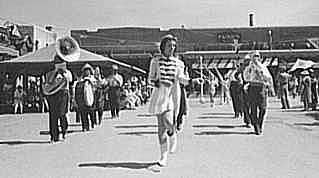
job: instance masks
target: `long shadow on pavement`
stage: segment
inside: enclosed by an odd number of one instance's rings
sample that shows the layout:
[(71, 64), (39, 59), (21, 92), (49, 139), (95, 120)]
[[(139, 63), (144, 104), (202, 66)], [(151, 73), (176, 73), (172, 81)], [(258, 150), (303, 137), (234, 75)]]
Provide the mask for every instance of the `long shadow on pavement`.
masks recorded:
[(253, 132), (242, 132), (226, 131), (206, 131), (204, 132), (200, 132), (194, 134), (196, 135), (200, 135), (198, 136), (207, 135), (247, 135), (256, 134)]
[(242, 128), (247, 126), (244, 125), (194, 125), (191, 127), (196, 128), (208, 128), (212, 127), (221, 128), (227, 129), (236, 128)]
[(146, 169), (157, 164), (156, 162), (146, 162), (148, 163), (138, 162), (107, 162), (103, 163), (82, 163), (77, 166), (80, 167), (94, 167), (111, 168), (120, 168), (137, 169)]
[(201, 115), (217, 115), (221, 116), (222, 114), (222, 116), (225, 115), (235, 115), (232, 113), (229, 112), (225, 113), (204, 113)]
[(23, 140), (16, 140), (12, 141), (11, 139), (11, 141), (7, 140), (8, 141), (0, 141), (0, 145), (6, 145), (4, 144), (9, 145), (17, 145), (32, 144), (48, 144), (51, 142), (49, 141), (35, 141), (29, 140), (31, 141)]
[(156, 126), (158, 125), (117, 125), (119, 126), (115, 126), (115, 128), (151, 128), (149, 127), (154, 128), (158, 127)]
[(80, 123), (76, 123), (72, 124), (67, 125), (73, 127), (79, 126), (82, 126), (82, 124)]
[(315, 120), (319, 120), (319, 112), (317, 111), (318, 112), (306, 113), (306, 116), (310, 116), (314, 118)]
[(294, 125), (303, 126), (319, 126), (319, 122), (315, 122), (311, 123), (294, 123)]
[[(70, 133), (79, 133), (83, 131), (81, 130), (67, 130), (68, 135)], [(40, 135), (49, 135), (50, 134), (49, 131), (40, 131)], [(61, 131), (60, 133), (62, 133)]]
[(231, 116), (227, 117), (221, 116), (223, 117), (217, 116), (200, 116), (195, 119), (234, 119), (234, 117), (229, 117)]
[(140, 131), (136, 132), (122, 132), (117, 134), (119, 135), (123, 135), (136, 136), (151, 135), (157, 134), (159, 132), (149, 131)]
[(155, 115), (153, 114), (137, 114), (137, 117), (155, 117)]

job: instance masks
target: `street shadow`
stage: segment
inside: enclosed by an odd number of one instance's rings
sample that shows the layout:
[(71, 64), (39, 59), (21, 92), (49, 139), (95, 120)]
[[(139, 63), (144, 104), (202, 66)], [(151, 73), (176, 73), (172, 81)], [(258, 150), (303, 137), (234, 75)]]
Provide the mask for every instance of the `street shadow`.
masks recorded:
[(0, 141), (0, 145), (18, 145), (33, 144), (48, 144), (51, 142), (49, 141), (44, 141), (38, 140), (40, 141), (32, 140), (27, 141), (29, 140), (7, 140), (5, 141)]
[(221, 116), (222, 114), (222, 116), (227, 115), (225, 116), (230, 115), (235, 115), (232, 113), (226, 112), (228, 113), (204, 113), (201, 115), (217, 115)]
[(124, 135), (133, 136), (137, 136), (152, 135), (156, 134), (159, 132), (149, 131), (140, 131), (138, 132), (122, 132), (117, 134), (120, 135)]
[(243, 132), (227, 131), (207, 131), (203, 132), (199, 132), (194, 134), (200, 136), (205, 135), (247, 135), (256, 134), (253, 132)]
[(75, 124), (70, 124), (67, 126), (73, 127), (82, 126), (82, 124), (80, 123), (73, 123)]
[(137, 117), (155, 117), (155, 115), (153, 114), (137, 114)]
[(147, 169), (153, 166), (158, 164), (155, 162), (145, 162), (147, 163), (141, 162), (106, 162), (104, 163), (82, 163), (77, 166), (80, 167), (94, 167), (111, 168), (119, 168), (136, 169)]
[(196, 128), (208, 128), (213, 127), (225, 129), (239, 128), (243, 128), (246, 126), (244, 125), (194, 125), (191, 127)]
[[(79, 133), (83, 131), (81, 130), (67, 130), (67, 134), (74, 133)], [(50, 134), (49, 131), (40, 131), (40, 135), (49, 135)], [(61, 131), (58, 133), (63, 133)]]
[(282, 112), (289, 112), (291, 113), (296, 112), (300, 112), (298, 113), (303, 112), (305, 111), (301, 108), (297, 109), (284, 109), (286, 110), (280, 109)]
[(158, 126), (156, 125), (118, 125), (120, 126), (115, 126), (115, 128), (155, 128)]
[(223, 117), (215, 116), (200, 116), (195, 119), (235, 119), (235, 118), (231, 116), (227, 117), (221, 116)]
[(299, 105), (296, 105), (292, 106), (288, 109), (281, 109), (281, 106), (273, 107), (269, 106), (268, 108), (267, 106), (267, 109), (272, 110), (280, 110), (284, 112), (290, 112), (301, 111), (303, 108), (304, 107)]
[(295, 106), (291, 106), (290, 109), (302, 109), (304, 107), (301, 105), (293, 105)]
[(310, 113), (306, 113), (306, 117), (307, 116), (313, 117), (315, 120), (319, 120), (319, 112), (314, 112)]
[(302, 126), (319, 126), (319, 122), (315, 122), (311, 123), (296, 123), (293, 125)]

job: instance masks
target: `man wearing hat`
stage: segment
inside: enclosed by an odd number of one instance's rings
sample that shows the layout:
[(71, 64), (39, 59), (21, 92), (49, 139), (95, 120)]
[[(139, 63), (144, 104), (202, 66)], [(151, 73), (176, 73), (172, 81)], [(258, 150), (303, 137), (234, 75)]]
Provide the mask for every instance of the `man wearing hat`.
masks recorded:
[[(241, 104), (242, 104), (243, 117), (245, 125), (248, 128), (250, 128), (251, 124), (251, 117), (249, 112), (250, 108), (250, 104), (249, 99), (247, 88), (242, 87), (241, 89), (242, 95), (242, 100)], [(240, 76), (241, 74), (241, 78), (243, 81), (243, 86), (247, 86), (248, 82), (244, 80), (243, 74), (243, 70), (244, 70), (246, 66), (248, 66), (251, 59), (250, 54), (247, 54), (244, 58), (243, 62), (240, 65), (238, 70), (239, 74)]]
[(309, 69), (311, 80), (311, 107), (313, 111), (315, 111), (318, 103), (318, 81), (313, 70), (314, 69)]
[(312, 95), (311, 92), (311, 77), (308, 75), (310, 75), (309, 71), (305, 70), (306, 71), (302, 71), (300, 74), (303, 76), (301, 90), (301, 98), (304, 104), (304, 111), (308, 111), (311, 103), (311, 98), (312, 100), (311, 95)]
[(112, 74), (107, 78), (107, 82), (109, 87), (108, 94), (110, 102), (111, 112), (112, 119), (115, 118), (119, 118), (120, 104), (120, 90), (123, 84), (123, 78), (118, 72), (118, 66), (116, 65), (112, 65)]
[(251, 58), (248, 65), (243, 72), (243, 76), (246, 83), (244, 88), (247, 92), (247, 94), (249, 101), (250, 113), (251, 119), (256, 135), (260, 135), (262, 133), (264, 117), (265, 117), (267, 105), (267, 97), (268, 89), (272, 90), (273, 80), (271, 75), (266, 66), (262, 65), (260, 61), (261, 57), (258, 51), (256, 51), (251, 54)]
[(93, 129), (95, 124), (96, 126), (96, 115), (94, 111), (94, 82), (93, 71), (94, 71), (91, 65), (90, 64), (86, 64), (81, 68), (82, 74), (82, 79), (76, 84), (75, 91), (75, 99), (76, 103), (79, 108), (80, 116), (81, 114), (82, 130), (83, 132), (91, 130), (89, 128), (89, 124), (88, 115), (90, 118), (91, 122), (91, 126)]
[(62, 133), (62, 138), (64, 141), (68, 126), (66, 114), (68, 112), (69, 92), (69, 83), (72, 82), (72, 74), (67, 68), (67, 62), (78, 60), (80, 53), (79, 48), (77, 42), (73, 38), (69, 37), (65, 37), (58, 40), (56, 44), (56, 54), (53, 61), (54, 69), (46, 74), (46, 80), (43, 86), (43, 92), (47, 97), (49, 108), (49, 131), (51, 138), (50, 137), (51, 142), (55, 142), (59, 141), (58, 119), (60, 122)]
[(280, 72), (278, 77), (279, 85), (279, 89), (280, 93), (279, 94), (281, 99), (282, 109), (288, 109), (290, 108), (288, 95), (289, 95), (288, 89), (289, 87), (288, 85), (289, 79), (292, 76), (285, 71), (285, 68), (280, 68)]

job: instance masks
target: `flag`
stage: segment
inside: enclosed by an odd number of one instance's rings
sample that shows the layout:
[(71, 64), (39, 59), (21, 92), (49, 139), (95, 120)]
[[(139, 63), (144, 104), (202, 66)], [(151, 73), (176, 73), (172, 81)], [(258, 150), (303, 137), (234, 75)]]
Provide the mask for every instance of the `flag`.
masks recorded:
[(17, 25), (15, 25), (13, 26), (12, 35), (19, 37), (21, 37), (21, 34), (18, 29)]
[(289, 71), (290, 72), (295, 71), (297, 69), (306, 69), (311, 67), (316, 63), (310, 60), (307, 60), (297, 59), (296, 63), (295, 63)]

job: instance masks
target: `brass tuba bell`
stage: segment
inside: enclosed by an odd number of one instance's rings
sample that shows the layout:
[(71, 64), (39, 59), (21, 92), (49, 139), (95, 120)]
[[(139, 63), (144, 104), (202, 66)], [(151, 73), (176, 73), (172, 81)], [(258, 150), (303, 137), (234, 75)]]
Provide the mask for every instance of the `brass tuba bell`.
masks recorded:
[(55, 46), (57, 55), (63, 60), (67, 62), (73, 62), (79, 60), (80, 56), (80, 48), (76, 40), (69, 36), (65, 36), (57, 40), (56, 44)]

